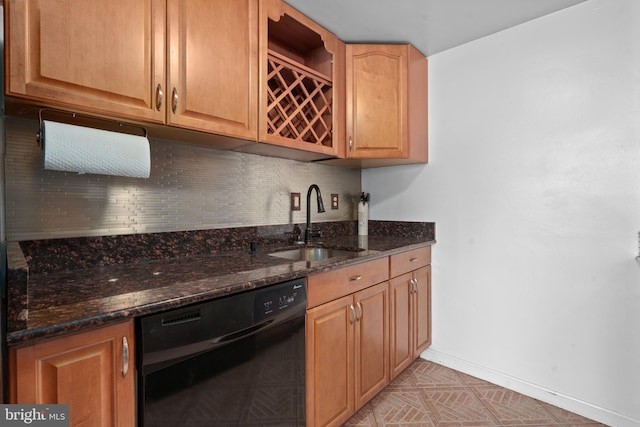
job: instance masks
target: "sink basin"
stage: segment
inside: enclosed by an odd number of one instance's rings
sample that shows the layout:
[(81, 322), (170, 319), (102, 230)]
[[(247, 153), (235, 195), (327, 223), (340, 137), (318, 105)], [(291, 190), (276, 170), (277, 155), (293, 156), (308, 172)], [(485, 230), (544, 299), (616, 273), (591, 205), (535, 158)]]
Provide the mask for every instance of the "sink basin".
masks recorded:
[(349, 256), (356, 252), (328, 248), (312, 247), (305, 247), (296, 249), (271, 253), (268, 255), (288, 259), (295, 261), (318, 261), (332, 258)]

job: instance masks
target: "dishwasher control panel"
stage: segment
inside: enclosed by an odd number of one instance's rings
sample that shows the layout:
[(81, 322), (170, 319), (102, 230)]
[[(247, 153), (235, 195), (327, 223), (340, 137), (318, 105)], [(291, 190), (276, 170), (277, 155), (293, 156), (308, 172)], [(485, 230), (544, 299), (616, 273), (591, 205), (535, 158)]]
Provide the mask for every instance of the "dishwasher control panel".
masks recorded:
[(276, 284), (272, 286), (259, 289), (254, 296), (254, 321), (260, 321), (279, 314), (285, 311), (304, 307), (306, 309), (307, 298), (306, 285), (306, 279), (302, 278)]

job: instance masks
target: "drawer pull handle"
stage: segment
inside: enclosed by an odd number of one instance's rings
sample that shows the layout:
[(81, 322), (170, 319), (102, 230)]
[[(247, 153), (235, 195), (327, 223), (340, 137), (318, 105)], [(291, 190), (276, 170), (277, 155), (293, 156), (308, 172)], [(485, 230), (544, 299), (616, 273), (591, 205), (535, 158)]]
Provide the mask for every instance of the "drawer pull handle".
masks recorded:
[(349, 279), (349, 281), (358, 281), (362, 279), (362, 275), (357, 275), (355, 276), (351, 276)]
[(420, 259), (416, 257), (413, 258), (412, 257), (409, 261), (413, 263), (414, 262), (416, 262)]
[(122, 373), (122, 377), (126, 377), (127, 374), (129, 369), (129, 350), (128, 341), (126, 336), (122, 336), (122, 345), (123, 349), (122, 350), (123, 362)]

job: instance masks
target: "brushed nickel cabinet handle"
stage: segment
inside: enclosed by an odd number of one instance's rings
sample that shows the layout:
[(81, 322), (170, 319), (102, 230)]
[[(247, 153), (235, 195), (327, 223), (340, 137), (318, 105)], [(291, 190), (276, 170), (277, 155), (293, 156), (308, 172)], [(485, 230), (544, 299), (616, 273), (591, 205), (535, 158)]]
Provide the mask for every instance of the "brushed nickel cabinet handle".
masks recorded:
[(356, 316), (356, 320), (358, 320), (358, 321), (362, 318), (363, 312), (362, 306), (360, 302), (357, 302), (356, 305), (357, 311)]
[(162, 106), (163, 98), (163, 90), (161, 84), (158, 84), (156, 90), (156, 107), (157, 111), (160, 111)]
[(172, 110), (174, 114), (176, 113), (178, 105), (178, 93), (176, 88), (174, 86), (172, 94)]
[(128, 374), (129, 366), (129, 350), (128, 341), (126, 336), (122, 336), (122, 352), (123, 360), (122, 375), (124, 378)]
[(358, 281), (362, 279), (362, 275), (355, 275), (357, 276), (353, 276), (349, 277), (349, 281)]
[(416, 257), (415, 258), (411, 258), (409, 261), (413, 263), (414, 262), (416, 262), (420, 259)]
[(412, 279), (410, 280), (411, 286), (410, 294), (415, 294), (417, 291), (417, 281), (416, 279)]
[(349, 138), (349, 147), (350, 151), (353, 151), (353, 141), (351, 135)]
[(354, 323), (356, 319), (356, 315), (355, 310), (353, 305), (352, 303), (349, 307), (350, 311), (350, 323), (352, 324)]

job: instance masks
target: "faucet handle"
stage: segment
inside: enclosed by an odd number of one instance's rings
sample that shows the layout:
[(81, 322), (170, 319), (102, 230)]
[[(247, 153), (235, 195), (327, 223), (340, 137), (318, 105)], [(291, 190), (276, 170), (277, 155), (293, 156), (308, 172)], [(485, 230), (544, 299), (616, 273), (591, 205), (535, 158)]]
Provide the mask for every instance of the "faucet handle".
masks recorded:
[(293, 230), (290, 232), (286, 232), (283, 234), (290, 235), (292, 240), (297, 242), (302, 240), (302, 232), (300, 228), (297, 224), (295, 224)]
[(311, 230), (310, 233), (310, 237), (322, 237), (322, 231), (320, 230), (314, 231), (316, 230)]

